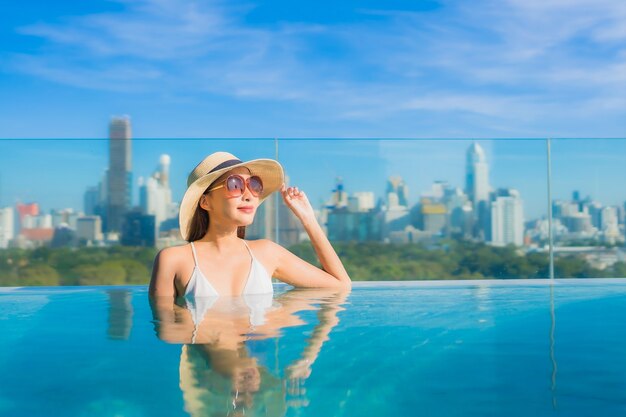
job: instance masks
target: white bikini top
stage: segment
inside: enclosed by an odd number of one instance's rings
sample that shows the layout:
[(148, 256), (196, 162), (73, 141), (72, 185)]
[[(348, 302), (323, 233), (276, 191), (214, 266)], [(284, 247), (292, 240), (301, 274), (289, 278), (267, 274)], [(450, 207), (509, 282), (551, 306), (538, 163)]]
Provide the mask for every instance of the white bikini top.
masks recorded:
[[(265, 268), (256, 258), (245, 241), (243, 241), (252, 257), (250, 271), (241, 297), (232, 299), (228, 306), (229, 311), (234, 313), (241, 308), (247, 309), (249, 314), (249, 320), (252, 327), (263, 325), (265, 321), (265, 313), (273, 304), (273, 288), (270, 276)], [(194, 330), (191, 343), (195, 343), (198, 327), (203, 320), (207, 312), (213, 307), (219, 296), (217, 292), (207, 279), (200, 269), (197, 260), (197, 256), (193, 242), (190, 241), (195, 265), (191, 278), (186, 288), (184, 297), (185, 301), (185, 306), (191, 313), (194, 324)]]
[[(267, 271), (264, 267), (253, 254), (245, 240), (242, 239), (251, 256), (251, 266), (242, 295), (273, 293), (273, 289), (271, 279)], [(193, 297), (220, 296), (200, 269), (197, 260), (197, 256), (194, 244), (190, 241), (195, 265), (191, 278), (188, 283), (184, 294), (186, 298)]]

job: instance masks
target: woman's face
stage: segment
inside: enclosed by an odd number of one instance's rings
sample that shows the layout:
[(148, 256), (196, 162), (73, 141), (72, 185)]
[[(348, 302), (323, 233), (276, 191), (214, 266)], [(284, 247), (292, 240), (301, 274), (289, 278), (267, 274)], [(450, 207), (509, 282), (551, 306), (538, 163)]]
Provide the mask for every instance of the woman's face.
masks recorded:
[[(224, 186), (211, 191), (201, 197), (200, 206), (209, 212), (209, 216), (212, 222), (215, 221), (220, 223), (224, 222), (233, 223), (237, 226), (248, 226), (253, 222), (256, 211), (259, 204), (259, 197), (254, 196), (246, 185), (243, 195), (233, 197), (229, 195), (228, 189)], [(215, 187), (219, 185), (224, 185), (224, 181), (232, 174), (239, 174), (245, 181), (251, 176), (249, 170), (244, 167), (239, 167), (225, 173), (214, 182), (210, 187)]]

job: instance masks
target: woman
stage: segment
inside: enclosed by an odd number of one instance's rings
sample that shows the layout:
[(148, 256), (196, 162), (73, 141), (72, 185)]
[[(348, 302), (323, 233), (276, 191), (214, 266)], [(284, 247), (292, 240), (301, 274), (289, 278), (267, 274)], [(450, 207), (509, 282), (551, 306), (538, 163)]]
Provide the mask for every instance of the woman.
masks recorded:
[[(181, 203), (179, 218), (181, 235), (191, 244), (162, 249), (156, 256), (149, 291), (151, 296), (234, 296), (269, 293), (273, 291), (271, 283), (271, 276), (296, 287), (329, 287), (350, 289), (351, 281), (343, 265), (317, 221), (312, 208), (304, 192), (295, 187), (285, 187), (283, 169), (277, 161), (264, 159), (242, 162), (230, 153), (217, 152), (208, 156), (190, 172), (187, 183), (188, 187)], [(301, 259), (281, 246), (267, 239), (244, 241), (245, 227), (252, 223), (258, 207), (273, 191), (281, 191), (284, 202), (300, 221), (308, 235), (323, 268), (320, 269)]]

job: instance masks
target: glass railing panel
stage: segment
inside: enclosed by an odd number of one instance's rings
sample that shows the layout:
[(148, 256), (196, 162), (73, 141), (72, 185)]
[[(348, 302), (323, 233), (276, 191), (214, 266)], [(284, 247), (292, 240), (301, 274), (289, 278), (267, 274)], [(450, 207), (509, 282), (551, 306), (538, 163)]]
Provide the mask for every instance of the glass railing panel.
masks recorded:
[[(0, 286), (51, 285), (147, 284), (156, 251), (161, 248), (184, 243), (179, 231), (178, 208), (186, 189), (187, 176), (204, 157), (216, 151), (229, 151), (242, 160), (276, 157), (276, 140), (192, 139), (133, 139), (111, 151), (109, 139), (71, 140), (51, 139), (29, 140), (0, 140)], [(253, 224), (248, 227), (246, 238), (257, 238), (266, 235), (265, 208), (261, 207)], [(114, 175), (107, 174), (110, 167)]]
[[(279, 141), (279, 157), (287, 172), (289, 183), (303, 189), (316, 210), (318, 218), (354, 280), (388, 280), (511, 278), (544, 278), (548, 276), (547, 233), (547, 158), (545, 140), (303, 140), (293, 139)], [(286, 212), (280, 218), (280, 242), (313, 263), (317, 259), (298, 220)]]
[(551, 140), (554, 252), (555, 278), (626, 277), (626, 250), (624, 246), (624, 225), (626, 202), (626, 139), (612, 139), (593, 138), (589, 139), (555, 139)]

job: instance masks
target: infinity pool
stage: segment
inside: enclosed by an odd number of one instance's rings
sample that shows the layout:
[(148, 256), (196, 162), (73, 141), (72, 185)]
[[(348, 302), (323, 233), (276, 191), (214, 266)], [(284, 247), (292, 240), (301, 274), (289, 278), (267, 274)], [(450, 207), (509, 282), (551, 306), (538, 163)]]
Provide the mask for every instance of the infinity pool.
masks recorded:
[(205, 299), (190, 303), (157, 300), (149, 304), (146, 287), (0, 288), (0, 415), (13, 416), (387, 416), (626, 416), (626, 280), (590, 280), (474, 281), (386, 283), (355, 283), (351, 294), (314, 290), (296, 290), (276, 284), (274, 297)]

